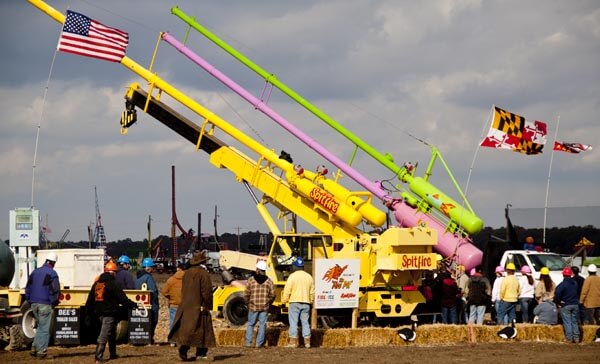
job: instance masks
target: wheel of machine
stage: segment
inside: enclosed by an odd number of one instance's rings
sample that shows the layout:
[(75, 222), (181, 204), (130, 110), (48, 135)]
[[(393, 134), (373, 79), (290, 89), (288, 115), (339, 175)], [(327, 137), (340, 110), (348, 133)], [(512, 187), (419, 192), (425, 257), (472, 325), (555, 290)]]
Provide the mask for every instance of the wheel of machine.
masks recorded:
[(226, 299), (223, 308), (223, 316), (231, 325), (236, 326), (242, 326), (247, 322), (248, 308), (246, 304), (244, 298), (244, 292), (235, 292)]
[[(24, 303), (21, 307), (22, 317), (19, 325), (14, 325), (18, 327), (18, 340), (17, 345), (27, 347), (32, 343), (36, 333), (36, 321), (34, 316), (33, 311), (29, 303)], [(11, 330), (11, 346), (15, 347), (15, 342), (12, 336), (14, 330)]]

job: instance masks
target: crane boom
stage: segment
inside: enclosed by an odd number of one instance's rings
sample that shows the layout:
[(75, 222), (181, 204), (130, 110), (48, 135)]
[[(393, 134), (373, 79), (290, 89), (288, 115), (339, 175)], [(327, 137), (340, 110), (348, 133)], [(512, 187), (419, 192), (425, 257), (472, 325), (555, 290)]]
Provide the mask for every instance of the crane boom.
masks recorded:
[[(423, 212), (433, 208), (441, 212), (453, 222), (448, 225), (451, 230), (455, 227), (461, 228), (471, 234), (477, 234), (483, 227), (483, 222), (473, 211), (466, 197), (455, 182), (449, 170), (447, 170), (464, 203), (467, 207), (466, 209), (447, 195), (438, 190), (432, 193), (432, 186), (428, 183), (426, 178), (415, 177), (407, 167), (397, 165), (390, 153), (382, 153), (343, 126), (282, 82), (273, 74), (265, 70), (228, 44), (197, 22), (195, 18), (188, 15), (176, 7), (172, 7), (171, 12), (191, 27), (196, 30), (256, 73), (319, 118), (396, 175), (400, 181), (408, 184), (411, 191), (419, 197), (418, 202), (411, 194), (404, 192), (401, 196)], [(432, 148), (433, 156), (432, 161), (439, 155), (439, 151)]]
[[(208, 133), (203, 129), (159, 100), (154, 97), (150, 97), (138, 84), (131, 84), (127, 92), (125, 98), (127, 102), (144, 110), (150, 115), (210, 155), (210, 162), (218, 168), (225, 168), (235, 174), (237, 180), (246, 181), (266, 195), (282, 210), (289, 210), (321, 231), (330, 234), (351, 237), (361, 233), (358, 229), (354, 228), (355, 211), (346, 209), (347, 216), (340, 211), (338, 218), (334, 218), (331, 212), (305, 196), (292, 186), (298, 183), (310, 183), (309, 179), (294, 173), (291, 179), (294, 183), (288, 183), (278, 176), (275, 170), (276, 166), (268, 162), (266, 155), (261, 155), (258, 162), (220, 140), (212, 132)], [(293, 168), (290, 162), (281, 160), (280, 164), (284, 168), (277, 168), (283, 171)], [(369, 209), (370, 213), (385, 216), (383, 212), (371, 205)], [(364, 201), (362, 209), (367, 209), (368, 203)], [(272, 151), (265, 149), (265, 153), (272, 154)]]

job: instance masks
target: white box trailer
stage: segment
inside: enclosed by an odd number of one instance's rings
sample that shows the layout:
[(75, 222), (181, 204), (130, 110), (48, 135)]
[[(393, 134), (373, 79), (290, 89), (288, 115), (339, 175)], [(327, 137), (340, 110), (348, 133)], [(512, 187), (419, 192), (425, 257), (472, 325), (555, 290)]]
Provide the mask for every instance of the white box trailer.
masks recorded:
[[(52, 332), (55, 344), (76, 345), (80, 344), (80, 334), (91, 329), (81, 321), (80, 313), (84, 306), (91, 287), (96, 277), (102, 273), (104, 268), (104, 249), (55, 249), (53, 250), (37, 250), (35, 255), (31, 254), (27, 260), (27, 264), (31, 263), (33, 267), (38, 267), (44, 264), (48, 255), (54, 252), (58, 257), (54, 268), (58, 275), (61, 285), (61, 293), (59, 297), (59, 302), (54, 311), (55, 320), (68, 323), (70, 325), (54, 325)], [(35, 335), (36, 327), (35, 319), (30, 305), (25, 301), (25, 284), (20, 288), (8, 288), (0, 289), (0, 345), (4, 342), (9, 343), (10, 350), (16, 350), (29, 347)], [(143, 312), (150, 307), (151, 293), (146, 290), (125, 290), (126, 295), (135, 302), (144, 307)], [(19, 260), (13, 258), (11, 249), (0, 250), (0, 261), (16, 265), (15, 273), (25, 271), (19, 268)], [(120, 321), (117, 330), (117, 340), (126, 341), (128, 337), (128, 321)], [(1, 271), (7, 275), (14, 270), (5, 269)], [(2, 281), (6, 281), (12, 277), (2, 277)], [(24, 273), (24, 283), (28, 277)]]
[(37, 267), (42, 266), (50, 253), (54, 253), (58, 256), (54, 269), (57, 273), (61, 284), (61, 288), (68, 289), (89, 289), (97, 276), (103, 272), (105, 251), (102, 249), (50, 249), (46, 250), (37, 250)]

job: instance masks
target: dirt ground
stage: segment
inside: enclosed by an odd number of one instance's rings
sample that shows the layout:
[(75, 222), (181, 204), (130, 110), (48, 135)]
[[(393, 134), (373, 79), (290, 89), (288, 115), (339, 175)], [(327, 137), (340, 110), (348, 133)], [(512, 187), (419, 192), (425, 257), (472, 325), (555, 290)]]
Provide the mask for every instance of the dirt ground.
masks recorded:
[[(274, 347), (262, 349), (248, 349), (237, 347), (220, 347), (209, 350), (209, 361), (217, 363), (269, 363), (290, 364), (309, 363), (313, 364), (352, 363), (415, 363), (419, 362), (440, 363), (444, 362), (502, 364), (517, 362), (522, 363), (595, 363), (600, 357), (600, 344), (524, 343), (511, 343), (441, 346), (394, 346), (359, 348), (324, 348), (298, 349)], [(119, 345), (118, 350), (120, 358), (109, 362), (117, 364), (131, 364), (135, 363), (154, 364), (178, 361), (176, 349), (166, 345), (136, 347), (128, 345)], [(42, 361), (63, 364), (93, 362), (94, 346), (72, 348), (51, 347), (48, 352), (53, 358)], [(32, 361), (27, 350), (18, 352), (0, 352), (0, 363), (28, 363)]]
[[(333, 348), (329, 347), (299, 348), (289, 348), (273, 346), (261, 349), (249, 349), (238, 346), (222, 346), (209, 350), (209, 361), (219, 363), (268, 363), (291, 364), (307, 363), (316, 364), (330, 364), (344, 361), (348, 363), (414, 363), (423, 361), (437, 363), (447, 362), (460, 363), (470, 363), (503, 364), (515, 362), (526, 363), (595, 363), (600, 357), (600, 343), (589, 342), (580, 344), (561, 343), (525, 342), (510, 342), (470, 344), (465, 343), (452, 345), (392, 344), (382, 346)], [(168, 314), (166, 301), (161, 297), (161, 306), (160, 317), (155, 336), (157, 345), (145, 346), (119, 345), (118, 350), (119, 358), (110, 362), (115, 364), (154, 363), (178, 362), (177, 350), (166, 343), (168, 331)], [(53, 362), (63, 364), (93, 362), (95, 345), (75, 347), (49, 347), (49, 358), (41, 362)], [(0, 363), (30, 363), (33, 359), (27, 351), (0, 351)], [(155, 278), (160, 289), (169, 276), (165, 274), (156, 274)], [(227, 327), (226, 323), (219, 319), (215, 319), (214, 326), (216, 331)], [(194, 354), (192, 349), (189, 354)]]

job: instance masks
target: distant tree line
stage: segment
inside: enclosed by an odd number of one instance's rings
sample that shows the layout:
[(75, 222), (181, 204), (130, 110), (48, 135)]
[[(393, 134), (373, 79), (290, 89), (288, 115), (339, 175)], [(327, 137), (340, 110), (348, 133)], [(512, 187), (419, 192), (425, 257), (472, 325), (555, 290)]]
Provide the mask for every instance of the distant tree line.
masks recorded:
[[(564, 228), (552, 228), (546, 229), (545, 238), (547, 250), (561, 254), (572, 254), (576, 251), (575, 245), (584, 237), (596, 245), (587, 252), (589, 256), (600, 256), (600, 229), (590, 226), (572, 226)], [(147, 239), (135, 241), (129, 238), (113, 241), (107, 243), (107, 255), (112, 256), (119, 256), (125, 253), (132, 258), (137, 257), (141, 252), (143, 256), (148, 256), (148, 250), (152, 249), (152, 256), (159, 256), (170, 257), (173, 244), (171, 236), (161, 235), (152, 239), (151, 249)], [(219, 235), (217, 241), (230, 250), (238, 250), (238, 243), (241, 251), (252, 253), (257, 253), (268, 250), (273, 240), (273, 235), (269, 233), (262, 233), (258, 231), (240, 233), (242, 234), (225, 233)], [(513, 231), (509, 228), (496, 228), (486, 227), (478, 234), (473, 237), (473, 243), (482, 250), (487, 242), (496, 238), (507, 240), (513, 238), (520, 243), (525, 241), (526, 236), (531, 236), (538, 242), (543, 242), (543, 228), (531, 229), (515, 226)], [(176, 237), (178, 254), (182, 254), (197, 249), (214, 249), (216, 245), (189, 239), (181, 235)], [(63, 242), (59, 248), (89, 248), (89, 241), (80, 241), (78, 242)], [(58, 248), (57, 243), (49, 242), (44, 248)]]

